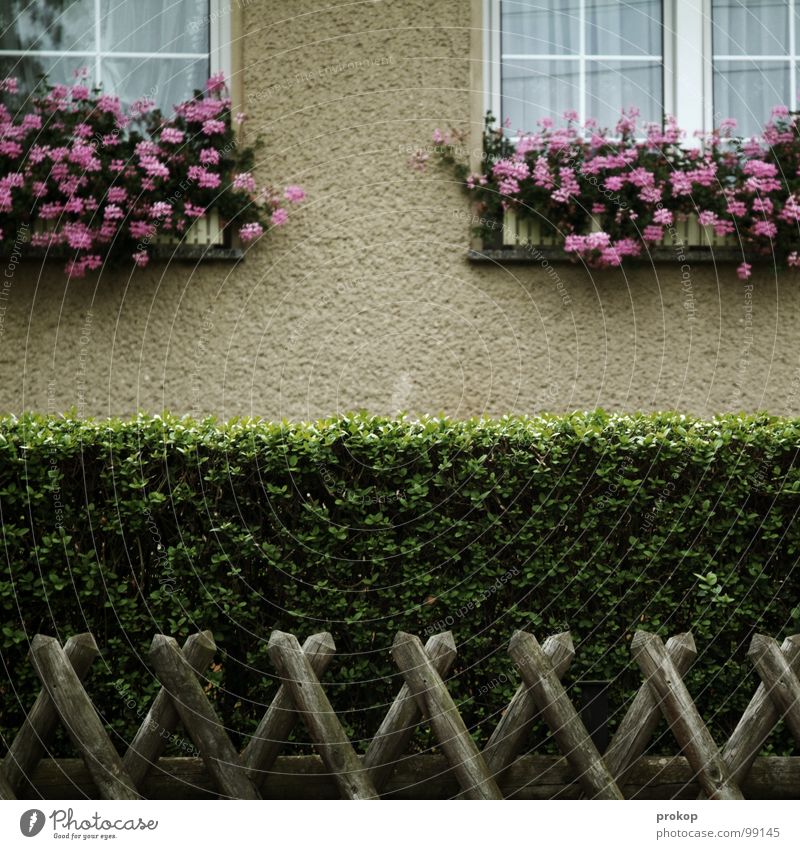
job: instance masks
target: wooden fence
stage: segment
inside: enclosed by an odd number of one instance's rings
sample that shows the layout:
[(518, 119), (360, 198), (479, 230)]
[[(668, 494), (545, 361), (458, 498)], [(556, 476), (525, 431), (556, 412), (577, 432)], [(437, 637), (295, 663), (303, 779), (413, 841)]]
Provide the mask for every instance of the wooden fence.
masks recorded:
[[(352, 799), (409, 798), (678, 798), (699, 794), (710, 799), (800, 798), (800, 758), (757, 757), (775, 724), (782, 719), (800, 744), (800, 635), (787, 638), (782, 646), (763, 634), (754, 637), (748, 655), (762, 680), (734, 732), (721, 750), (716, 746), (682, 679), (697, 654), (691, 634), (680, 634), (663, 643), (657, 635), (639, 630), (632, 641), (632, 653), (644, 679), (605, 752), (601, 754), (561, 682), (575, 656), (569, 631), (548, 637), (541, 645), (532, 634), (518, 630), (507, 648), (522, 681), (482, 751), (478, 749), (444, 683), (457, 654), (451, 632), (436, 634), (424, 644), (415, 636), (399, 632), (390, 652), (405, 681), (363, 756), (357, 755), (320, 682), (336, 651), (329, 633), (311, 635), (302, 646), (292, 634), (275, 631), (267, 651), (283, 683), (244, 750), (237, 753), (199, 680), (217, 650), (209, 631), (192, 635), (181, 648), (174, 639), (156, 634), (148, 657), (162, 686), (135, 737), (122, 756), (116, 751), (82, 683), (99, 651), (91, 634), (74, 635), (62, 647), (56, 639), (38, 634), (31, 643), (30, 658), (43, 686), (0, 767), (0, 799), (97, 797), (111, 799), (225, 797), (246, 799), (342, 797)], [(539, 718), (547, 724), (562, 757), (523, 754), (531, 727)], [(643, 757), (663, 715), (683, 754), (678, 757)], [(304, 723), (318, 755), (280, 758), (280, 752), (297, 722)], [(47, 759), (47, 744), (59, 723), (64, 726), (81, 759)], [(199, 757), (162, 757), (166, 744), (181, 723), (199, 752)], [(429, 725), (439, 750), (438, 754), (409, 754), (412, 738), (421, 723)]]

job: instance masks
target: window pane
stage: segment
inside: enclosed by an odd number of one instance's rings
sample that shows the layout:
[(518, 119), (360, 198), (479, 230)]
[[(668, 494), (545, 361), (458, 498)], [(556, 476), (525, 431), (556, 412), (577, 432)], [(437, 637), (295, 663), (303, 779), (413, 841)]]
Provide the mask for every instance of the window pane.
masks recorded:
[(105, 0), (101, 0), (101, 47), (102, 51), (131, 52), (206, 53), (209, 49), (209, 0)]
[(658, 0), (642, 0), (631, 2), (616, 2), (612, 0), (586, 0), (587, 26), (587, 52), (592, 55), (662, 55), (662, 3)]
[(510, 2), (503, 0), (501, 7), (502, 52), (506, 54), (573, 54), (579, 51), (579, 41), (580, 5), (578, 0), (568, 0), (564, 3), (557, 0), (541, 0), (541, 2)]
[(737, 119), (737, 133), (747, 136), (757, 136), (770, 114), (772, 106), (789, 104), (789, 62), (720, 61), (715, 63), (714, 74), (714, 122), (717, 126), (723, 118), (731, 117)]
[(195, 89), (202, 89), (208, 75), (208, 59), (164, 59), (104, 58), (100, 64), (104, 90), (119, 96), (124, 108), (143, 96), (153, 99), (166, 116), (176, 104), (192, 97)]
[(712, 9), (713, 35), (713, 51), (715, 55), (786, 55), (789, 51), (789, 37), (788, 2), (784, 0), (713, 0)]
[(94, 50), (94, 0), (48, 0), (44, 3), (33, 0), (0, 0), (0, 49), (9, 50)]
[(663, 117), (662, 85), (662, 66), (660, 62), (631, 61), (618, 62), (610, 61), (602, 62), (587, 62), (587, 116), (597, 119), (601, 127), (613, 128), (619, 119), (622, 109), (634, 106), (639, 108), (641, 122), (661, 122)]
[(502, 110), (505, 118), (510, 118), (512, 130), (532, 131), (536, 129), (538, 120), (546, 116), (558, 121), (566, 109), (576, 109), (580, 102), (579, 79), (579, 62), (566, 60), (513, 60), (504, 63), (502, 68), (503, 82)]

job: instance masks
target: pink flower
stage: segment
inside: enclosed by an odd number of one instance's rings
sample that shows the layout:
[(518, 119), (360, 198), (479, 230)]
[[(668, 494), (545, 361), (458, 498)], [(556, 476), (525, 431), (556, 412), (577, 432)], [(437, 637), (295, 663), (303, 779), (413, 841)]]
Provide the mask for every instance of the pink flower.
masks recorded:
[(737, 200), (729, 199), (727, 203), (727, 212), (734, 216), (740, 217), (746, 215), (747, 211), (747, 208), (744, 202)]
[(639, 196), (643, 202), (650, 204), (659, 203), (662, 199), (662, 190), (656, 187), (645, 187), (639, 191)]
[(84, 209), (84, 199), (76, 196), (71, 196), (64, 205), (64, 211), (73, 214), (81, 214)]
[(129, 231), (134, 238), (139, 239), (147, 237), (154, 234), (154, 228), (149, 222), (142, 220), (133, 220), (129, 226)]
[(216, 165), (220, 159), (220, 154), (215, 148), (205, 148), (200, 151), (200, 163), (206, 165)]
[(717, 217), (715, 213), (707, 210), (702, 210), (699, 214), (698, 218), (699, 222), (702, 226), (712, 226), (717, 222)]
[(186, 216), (196, 218), (202, 217), (206, 213), (206, 209), (204, 207), (195, 205), (187, 201), (184, 205), (184, 211)]
[(172, 216), (172, 208), (170, 204), (164, 201), (160, 201), (153, 204), (149, 214), (151, 219), (158, 218), (164, 218)]
[(752, 266), (746, 262), (742, 262), (737, 268), (737, 274), (740, 279), (745, 280), (750, 279)]
[(773, 211), (773, 202), (768, 198), (762, 198), (758, 197), (753, 199), (752, 206), (753, 211), (767, 214), (771, 214)]
[(0, 141), (0, 155), (9, 156), (7, 157), (15, 158), (21, 155), (22, 151), (22, 147), (17, 141)]
[(236, 189), (252, 192), (256, 191), (256, 183), (251, 173), (247, 172), (236, 174), (233, 181), (233, 187)]
[(178, 144), (182, 143), (184, 139), (184, 133), (180, 130), (174, 127), (165, 127), (162, 131), (160, 137), (162, 142)]
[(91, 236), (86, 225), (76, 222), (65, 224), (64, 231), (68, 245), (72, 248), (78, 250), (91, 248), (92, 244)]
[(658, 243), (663, 240), (663, 227), (656, 225), (647, 225), (644, 229), (642, 234), (644, 241)]
[(117, 204), (107, 204), (103, 212), (104, 219), (113, 220), (118, 220), (126, 217), (124, 212)]
[(203, 123), (202, 130), (205, 135), (209, 136), (217, 134), (223, 134), (226, 128), (223, 121), (212, 119), (208, 119)]
[(203, 170), (198, 179), (198, 185), (203, 188), (218, 188), (221, 183), (221, 178), (219, 174), (215, 172)]
[(220, 72), (211, 76), (210, 76), (206, 83), (206, 91), (211, 94), (223, 91), (226, 84), (224, 72)]
[(26, 131), (41, 129), (42, 125), (41, 117), (37, 114), (31, 113), (27, 113), (23, 118), (21, 126)]
[(653, 218), (655, 223), (668, 226), (673, 224), (673, 214), (669, 209), (662, 208), (655, 211)]
[(121, 109), (119, 97), (106, 94), (100, 96), (95, 107), (100, 111), (110, 113), (118, 117), (121, 117)]
[(146, 267), (149, 261), (149, 256), (147, 252), (143, 250), (132, 253), (132, 257), (136, 265), (141, 268)]
[(107, 196), (107, 200), (112, 203), (123, 203), (127, 200), (128, 194), (127, 190), (121, 187), (113, 186), (108, 189)]
[(137, 99), (132, 103), (129, 111), (131, 115), (137, 116), (144, 115), (151, 111), (156, 105), (155, 101), (149, 98), (143, 97)]
[(12, 94), (18, 93), (18, 80), (14, 77), (6, 77), (0, 80), (0, 92), (6, 92)]
[(249, 242), (261, 236), (263, 232), (262, 226), (259, 223), (255, 222), (253, 223), (249, 223), (242, 226), (239, 231), (239, 237), (244, 242)]
[(168, 178), (170, 174), (168, 167), (154, 156), (149, 155), (140, 157), (140, 166), (152, 177), (157, 177)]
[(294, 185), (288, 185), (284, 191), (284, 196), (286, 200), (292, 203), (297, 203), (301, 202), (305, 199), (306, 195), (304, 191), (300, 186)]
[(288, 220), (288, 214), (286, 210), (282, 208), (277, 208), (272, 214), (270, 219), (272, 224), (277, 227), (283, 226)]
[(777, 226), (772, 221), (761, 220), (754, 222), (752, 229), (754, 234), (758, 236), (773, 239), (777, 234)]
[(247, 119), (246, 113), (238, 112), (235, 117), (235, 121), (238, 126), (244, 124)]

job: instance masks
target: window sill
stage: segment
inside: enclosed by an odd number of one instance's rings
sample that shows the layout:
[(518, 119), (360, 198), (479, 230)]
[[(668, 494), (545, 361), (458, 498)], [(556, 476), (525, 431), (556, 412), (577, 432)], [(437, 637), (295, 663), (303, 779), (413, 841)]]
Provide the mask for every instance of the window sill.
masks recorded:
[[(475, 263), (486, 263), (503, 264), (507, 263), (541, 265), (543, 261), (583, 265), (580, 261), (576, 261), (575, 255), (565, 252), (562, 247), (549, 245), (528, 245), (528, 246), (470, 249), (467, 254), (468, 261)], [(741, 249), (733, 247), (689, 247), (677, 245), (673, 247), (661, 246), (652, 248), (641, 256), (636, 258), (625, 257), (624, 264), (635, 263), (639, 264), (656, 262), (703, 263), (741, 263), (745, 257)]]
[[(155, 245), (153, 249), (152, 258), (156, 260), (164, 260), (186, 262), (238, 262), (244, 259), (245, 251), (240, 248), (227, 247), (220, 245), (185, 245), (181, 246)], [(40, 260), (58, 262), (62, 262), (74, 257), (75, 251), (65, 251), (60, 248), (36, 248), (28, 247), (19, 258), (22, 261)], [(0, 254), (1, 258), (7, 258), (11, 254)]]

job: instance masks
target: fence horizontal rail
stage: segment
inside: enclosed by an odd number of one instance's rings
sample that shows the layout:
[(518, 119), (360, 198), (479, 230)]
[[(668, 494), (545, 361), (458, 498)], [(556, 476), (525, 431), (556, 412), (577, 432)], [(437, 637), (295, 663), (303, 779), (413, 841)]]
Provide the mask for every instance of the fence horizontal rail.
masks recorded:
[[(691, 798), (698, 794), (713, 799), (800, 798), (800, 758), (757, 757), (775, 726), (782, 719), (800, 745), (800, 636), (789, 636), (782, 645), (766, 635), (754, 635), (749, 656), (761, 681), (731, 738), (720, 748), (706, 726), (682, 677), (698, 654), (691, 634), (679, 634), (664, 643), (656, 634), (638, 631), (630, 650), (644, 680), (606, 751), (602, 753), (562, 682), (575, 652), (570, 632), (553, 635), (540, 644), (531, 633), (516, 631), (507, 650), (520, 675), (520, 686), (482, 751), (470, 734), (442, 676), (457, 657), (457, 647), (450, 632), (432, 636), (425, 645), (413, 634), (397, 633), (390, 652), (404, 682), (362, 758), (355, 750), (319, 679), (335, 662), (335, 645), (330, 633), (312, 634), (302, 645), (293, 634), (274, 631), (268, 651), (282, 684), (247, 747), (238, 753), (199, 679), (217, 650), (208, 631), (191, 636), (181, 648), (175, 640), (158, 633), (153, 640), (149, 661), (162, 686), (137, 734), (124, 753), (118, 753), (82, 682), (99, 651), (91, 634), (76, 635), (62, 646), (55, 638), (36, 635), (29, 656), (43, 687), (0, 766), (0, 798), (196, 798), (393, 798)], [(545, 756), (524, 751), (535, 718), (543, 719), (561, 755)], [(678, 757), (645, 757), (646, 749), (662, 717), (682, 754)], [(195, 745), (199, 758), (162, 757), (165, 743), (180, 723)], [(60, 722), (82, 759), (46, 759), (48, 740)], [(304, 724), (317, 756), (278, 757), (293, 728)], [(428, 725), (439, 754), (408, 753), (416, 729)]]
[[(568, 762), (560, 756), (528, 754), (520, 757), (503, 772), (502, 785), (505, 798), (522, 800), (579, 799), (583, 793)], [(337, 781), (317, 755), (278, 756), (260, 786), (263, 799), (340, 799)], [(695, 799), (700, 791), (691, 766), (684, 757), (656, 757), (647, 756), (639, 759), (619, 786), (627, 799)], [(382, 791), (385, 799), (449, 799), (459, 794), (458, 781), (445, 756), (438, 754), (412, 754), (400, 761)], [(214, 781), (199, 757), (162, 757), (149, 774), (145, 788), (148, 799), (213, 799), (219, 797)], [(97, 793), (91, 775), (80, 758), (48, 759), (41, 761), (34, 770), (30, 787), (25, 798), (60, 799), (96, 797)], [(800, 799), (800, 757), (758, 757), (741, 788), (748, 799)]]

